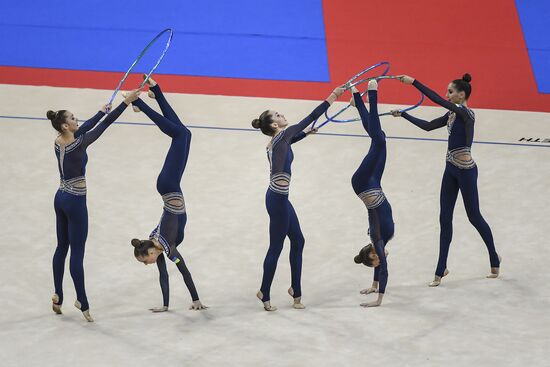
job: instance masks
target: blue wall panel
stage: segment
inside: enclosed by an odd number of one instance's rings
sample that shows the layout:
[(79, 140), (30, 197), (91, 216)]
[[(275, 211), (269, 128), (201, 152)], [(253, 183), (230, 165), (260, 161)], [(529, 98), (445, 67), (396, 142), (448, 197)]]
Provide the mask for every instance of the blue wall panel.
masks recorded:
[[(167, 56), (159, 68), (158, 73), (184, 75), (303, 81), (330, 81), (329, 75), (322, 5), (322, 0), (268, 0), (256, 1), (248, 0), (154, 1), (136, 0), (131, 2), (58, 0), (39, 2), (10, 2), (10, 7), (3, 7), (0, 22), (0, 38), (4, 41), (0, 55), (0, 65), (99, 71), (125, 71), (142, 48), (162, 29), (170, 27), (175, 30), (174, 40)], [(140, 66), (142, 71), (151, 66), (164, 45), (159, 44), (154, 47)]]
[(516, 6), (520, 19), (532, 67), (534, 72), (538, 90), (541, 93), (550, 93), (550, 0), (516, 0)]

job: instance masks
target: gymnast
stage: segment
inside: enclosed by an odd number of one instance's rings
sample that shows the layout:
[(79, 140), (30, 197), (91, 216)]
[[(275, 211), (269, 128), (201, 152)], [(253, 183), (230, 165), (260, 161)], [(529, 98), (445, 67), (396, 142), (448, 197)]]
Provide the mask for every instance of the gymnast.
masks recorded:
[(287, 291), (293, 299), (293, 306), (296, 310), (305, 308), (301, 301), (301, 284), (302, 254), (305, 242), (296, 213), (288, 197), (291, 174), (291, 166), (294, 156), (291, 148), (291, 144), (298, 142), (311, 133), (315, 133), (316, 129), (309, 130), (307, 133), (303, 131), (326, 111), (331, 104), (344, 92), (344, 88), (338, 87), (324, 101), (299, 123), (289, 126), (285, 116), (273, 110), (266, 110), (256, 119), (252, 120), (252, 126), (256, 129), (260, 129), (262, 133), (272, 138), (266, 149), (268, 160), (270, 164), (270, 183), (266, 193), (265, 203), (270, 219), (269, 230), (270, 244), (263, 265), (263, 274), (261, 286), (256, 296), (261, 300), (266, 311), (274, 311), (278, 308), (270, 304), (270, 290), (279, 257), (283, 247), (284, 240), (288, 235), (290, 242), (291, 286)]
[(55, 313), (60, 314), (64, 296), (62, 287), (65, 261), (69, 248), (71, 249), (70, 262), (70, 270), (77, 296), (75, 307), (82, 311), (83, 315), (87, 321), (93, 322), (89, 309), (89, 305), (85, 289), (83, 260), (88, 229), (88, 217), (86, 201), (86, 185), (85, 172), (88, 159), (87, 152), (87, 147), (99, 138), (104, 131), (118, 118), (129, 104), (138, 98), (140, 90), (134, 90), (126, 95), (124, 101), (116, 108), (96, 127), (95, 126), (112, 106), (106, 105), (90, 119), (79, 126), (77, 118), (69, 110), (47, 111), (47, 117), (59, 134), (55, 141), (55, 153), (57, 158), (60, 175), (60, 186), (55, 195), (54, 204), (56, 216), (57, 246), (52, 260), (55, 293), (52, 297), (52, 308)]
[(352, 177), (352, 186), (356, 194), (363, 202), (368, 209), (369, 231), (371, 243), (361, 249), (358, 255), (354, 257), (354, 262), (374, 268), (374, 279), (371, 287), (360, 292), (362, 294), (379, 293), (376, 301), (360, 304), (364, 307), (376, 307), (382, 304), (388, 279), (388, 274), (386, 257), (387, 253), (385, 247), (394, 235), (394, 225), (391, 206), (382, 190), (381, 181), (385, 166), (386, 158), (386, 145), (385, 134), (381, 128), (377, 107), (377, 92), (378, 84), (376, 80), (370, 80), (368, 86), (368, 97), (370, 112), (366, 108), (362, 99), (361, 95), (355, 87), (352, 88), (353, 96), (351, 104), (357, 108), (364, 128), (371, 138), (371, 144), (367, 154)]
[(428, 97), (429, 99), (448, 110), (446, 114), (429, 122), (412, 116), (405, 112), (401, 114), (398, 110), (391, 111), (394, 117), (401, 116), (425, 131), (429, 131), (446, 126), (449, 134), (445, 170), (443, 176), (440, 195), (440, 243), (439, 258), (434, 279), (429, 285), (433, 287), (440, 285), (442, 277), (448, 275), (447, 259), (453, 232), (452, 224), (454, 207), (460, 189), (468, 218), (471, 223), (480, 234), (488, 250), (491, 269), (488, 278), (498, 278), (501, 259), (496, 251), (491, 230), (480, 211), (477, 185), (478, 169), (471, 155), (471, 146), (473, 141), (475, 116), (473, 111), (469, 108), (467, 102), (471, 92), (471, 75), (466, 73), (461, 79), (453, 80), (447, 87), (446, 100), (430, 89), (411, 77), (406, 75), (399, 76), (399, 80), (406, 84), (411, 84)]
[(159, 128), (162, 132), (171, 138), (171, 144), (161, 171), (157, 180), (157, 191), (161, 195), (164, 205), (160, 221), (147, 240), (132, 239), (131, 244), (133, 245), (135, 258), (146, 265), (156, 263), (159, 271), (159, 278), (163, 301), (163, 306), (149, 309), (153, 312), (164, 312), (168, 310), (169, 304), (169, 279), (164, 255), (175, 264), (180, 272), (192, 298), (192, 303), (189, 309), (202, 310), (208, 308), (201, 303), (191, 275), (181, 254), (177, 248), (182, 242), (184, 238), (184, 230), (187, 220), (186, 208), (180, 183), (187, 163), (191, 140), (191, 132), (180, 120), (165, 98), (159, 86), (153, 79), (149, 78), (147, 83), (151, 87), (147, 95), (157, 100), (163, 115), (158, 114), (140, 99), (133, 101), (134, 110), (144, 112)]

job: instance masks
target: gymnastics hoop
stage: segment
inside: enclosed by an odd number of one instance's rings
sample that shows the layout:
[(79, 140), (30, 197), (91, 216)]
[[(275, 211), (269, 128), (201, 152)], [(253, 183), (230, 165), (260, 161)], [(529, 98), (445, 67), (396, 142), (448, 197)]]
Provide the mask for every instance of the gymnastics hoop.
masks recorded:
[(143, 57), (147, 51), (163, 34), (168, 33), (169, 36), (163, 51), (154, 66), (150, 70), (146, 77), (140, 85), (138, 89), (141, 89), (149, 79), (161, 62), (165, 55), (170, 45), (173, 35), (173, 31), (170, 27), (162, 31), (152, 40), (148, 44), (141, 52), (136, 59), (131, 65), (123, 77), (114, 91), (108, 103), (111, 104), (114, 100), (121, 87), (126, 80), (129, 75), (134, 68)]
[[(382, 61), (367, 68), (354, 76), (347, 82), (343, 86), (346, 91), (358, 85), (371, 80), (392, 79), (400, 79), (396, 76), (386, 75), (389, 71), (391, 64), (386, 61)], [(324, 113), (326, 120), (317, 127), (314, 125), (318, 122), (316, 120), (311, 127), (319, 129), (330, 122), (339, 123), (345, 123), (358, 121), (362, 120), (359, 118), (340, 120), (335, 118), (351, 107), (351, 103), (350, 103), (332, 116), (328, 117), (328, 110)], [(378, 76), (370, 77), (357, 80), (360, 77), (369, 71), (382, 66), (386, 66), (382, 74)], [(409, 111), (418, 107), (424, 102), (424, 96), (421, 92), (421, 98), (416, 104), (400, 110), (398, 111), (401, 113)], [(379, 114), (379, 116), (384, 116), (391, 115), (390, 111), (385, 113)], [(368, 91), (368, 90), (360, 94), (362, 98)]]
[[(396, 78), (393, 76), (386, 76), (391, 66), (390, 62), (382, 61), (369, 67), (360, 72), (355, 75), (349, 80), (344, 85), (344, 89), (347, 90), (351, 89), (353, 87), (373, 79), (393, 78)], [(370, 71), (381, 66), (385, 66), (385, 70), (379, 76), (367, 78), (356, 80), (356, 79)]]

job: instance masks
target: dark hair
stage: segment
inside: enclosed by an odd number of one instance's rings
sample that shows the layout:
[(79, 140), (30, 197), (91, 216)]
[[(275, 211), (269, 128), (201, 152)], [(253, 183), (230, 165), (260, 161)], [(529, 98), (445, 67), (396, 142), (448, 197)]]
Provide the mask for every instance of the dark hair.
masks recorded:
[(60, 110), (56, 111), (48, 110), (46, 114), (47, 118), (51, 121), (53, 128), (60, 132), (62, 132), (61, 126), (65, 121), (65, 116), (66, 110)]
[(368, 245), (364, 247), (360, 250), (359, 254), (354, 257), (354, 262), (357, 264), (362, 264), (366, 266), (373, 267), (373, 262), (371, 258), (369, 256), (370, 253), (374, 251), (374, 248), (372, 244), (368, 244)]
[(469, 97), (471, 93), (472, 88), (470, 83), (472, 79), (471, 75), (467, 73), (462, 76), (462, 79), (457, 79), (452, 82), (457, 91), (461, 92), (461, 91), (465, 92), (465, 99), (467, 100)]
[(155, 247), (154, 243), (150, 240), (146, 240), (132, 239), (131, 242), (132, 246), (134, 246), (134, 255), (136, 258), (139, 257), (144, 257), (148, 256), (148, 250)]
[(273, 136), (273, 135), (275, 131), (271, 126), (272, 122), (273, 122), (272, 117), (269, 113), (271, 111), (267, 110), (260, 115), (258, 119), (254, 119), (252, 122), (252, 126), (256, 129), (261, 129), (262, 133), (268, 136)]

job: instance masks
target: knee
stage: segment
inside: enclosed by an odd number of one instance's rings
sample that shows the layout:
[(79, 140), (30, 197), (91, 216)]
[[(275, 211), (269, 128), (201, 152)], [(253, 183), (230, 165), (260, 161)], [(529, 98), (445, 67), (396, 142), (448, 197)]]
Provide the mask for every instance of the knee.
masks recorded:
[(184, 135), (189, 139), (191, 139), (192, 135), (191, 131), (186, 127), (182, 125), (184, 130)]
[(266, 256), (266, 260), (271, 259), (269, 260), (277, 259), (282, 251), (283, 246), (282, 244), (278, 245), (279, 244), (275, 245), (270, 245)]
[(385, 149), (386, 147), (385, 133), (381, 132), (380, 133), (371, 135), (371, 142), (375, 144), (377, 149)]
[(485, 221), (484, 220), (479, 210), (474, 210), (470, 211), (467, 211), (467, 213), (468, 219), (471, 224), (475, 226), (483, 223)]
[(191, 131), (188, 128), (181, 124), (182, 125), (178, 125), (178, 129), (177, 134), (176, 136), (181, 138), (190, 139), (192, 135)]
[(303, 250), (305, 243), (305, 239), (303, 235), (302, 234), (298, 234), (300, 235), (294, 236), (291, 240), (291, 245), (297, 250)]
[(62, 255), (66, 255), (68, 252), (69, 247), (69, 243), (68, 240), (58, 240), (57, 246), (56, 247), (55, 254)]
[(157, 191), (161, 196), (168, 193), (172, 192), (175, 190), (171, 190), (170, 183), (170, 181), (162, 174), (158, 177), (156, 186), (157, 190)]

